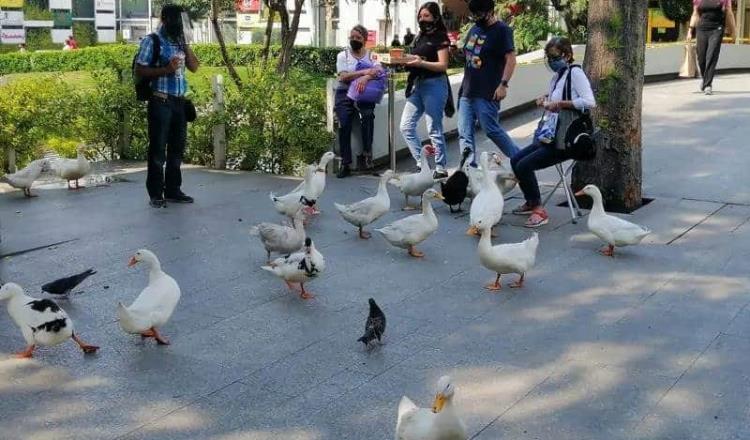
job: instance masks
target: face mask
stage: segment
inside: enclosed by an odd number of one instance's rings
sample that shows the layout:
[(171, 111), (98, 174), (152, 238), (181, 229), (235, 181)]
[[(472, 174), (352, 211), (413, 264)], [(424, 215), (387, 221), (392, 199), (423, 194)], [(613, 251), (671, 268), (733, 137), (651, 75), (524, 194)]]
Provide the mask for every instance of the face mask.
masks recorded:
[(547, 58), (547, 63), (550, 69), (555, 72), (558, 72), (567, 67), (568, 65), (567, 61), (562, 57), (559, 57), (555, 58)]
[(425, 33), (429, 33), (435, 30), (435, 23), (431, 21), (419, 21), (420, 32)]
[(489, 14), (481, 13), (483, 14), (475, 14), (474, 17), (474, 23), (479, 26), (482, 27), (486, 27), (489, 21)]
[(182, 31), (183, 31), (181, 19), (176, 17), (172, 17), (172, 18), (164, 22), (164, 28), (166, 35), (170, 38), (174, 40), (178, 40), (182, 35)]
[(356, 40), (350, 40), (350, 47), (355, 51), (359, 51), (363, 46), (363, 42)]

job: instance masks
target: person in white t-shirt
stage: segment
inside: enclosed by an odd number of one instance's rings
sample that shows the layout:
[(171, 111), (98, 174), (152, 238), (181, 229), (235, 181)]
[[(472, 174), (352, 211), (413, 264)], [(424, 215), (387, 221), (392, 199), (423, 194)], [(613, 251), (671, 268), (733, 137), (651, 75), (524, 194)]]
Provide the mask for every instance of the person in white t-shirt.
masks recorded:
[[(352, 126), (355, 118), (360, 119), (362, 136), (363, 154), (358, 160), (360, 166), (366, 169), (372, 169), (372, 148), (374, 132), (374, 103), (356, 103), (346, 96), (351, 83), (357, 80), (360, 91), (364, 89), (368, 81), (373, 80), (381, 68), (378, 62), (373, 60), (370, 51), (365, 48), (368, 32), (363, 26), (359, 25), (350, 30), (349, 47), (338, 54), (336, 66), (339, 83), (337, 87), (335, 101), (335, 109), (339, 124), (339, 142), (342, 165), (337, 177), (344, 178), (351, 174), (352, 153), (351, 148), (351, 136)], [(356, 70), (361, 61), (373, 67)]]
[[(513, 210), (514, 215), (530, 215), (524, 226), (531, 228), (541, 227), (549, 222), (549, 216), (541, 201), (541, 197), (535, 171), (546, 168), (570, 159), (566, 153), (556, 147), (558, 113), (563, 109), (574, 109), (580, 111), (589, 110), (597, 106), (590, 82), (582, 68), (573, 65), (574, 60), (572, 45), (569, 39), (562, 37), (554, 37), (545, 46), (545, 56), (548, 67), (554, 72), (550, 81), (549, 94), (537, 99), (537, 105), (544, 108), (545, 114), (535, 134), (533, 143), (517, 153), (511, 158), (511, 165), (526, 201), (523, 205)], [(570, 76), (571, 89), (569, 101), (564, 98), (565, 83)]]

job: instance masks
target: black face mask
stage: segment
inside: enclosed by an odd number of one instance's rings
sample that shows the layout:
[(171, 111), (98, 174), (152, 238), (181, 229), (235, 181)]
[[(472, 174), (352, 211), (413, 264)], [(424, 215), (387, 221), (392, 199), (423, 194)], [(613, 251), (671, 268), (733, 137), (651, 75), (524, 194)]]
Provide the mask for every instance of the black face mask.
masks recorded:
[(425, 33), (429, 33), (433, 32), (436, 28), (435, 23), (432, 21), (419, 21), (418, 25), (419, 23), (420, 32)]
[(479, 26), (482, 27), (486, 27), (489, 21), (489, 14), (485, 13), (481, 13), (483, 14), (474, 14), (474, 23)]
[(165, 32), (168, 37), (173, 40), (179, 40), (182, 38), (183, 30), (182, 25), (181, 18), (177, 17), (172, 17), (169, 19), (165, 20), (163, 24)]
[(350, 47), (355, 51), (359, 51), (363, 46), (364, 45), (363, 42), (356, 40), (350, 40)]

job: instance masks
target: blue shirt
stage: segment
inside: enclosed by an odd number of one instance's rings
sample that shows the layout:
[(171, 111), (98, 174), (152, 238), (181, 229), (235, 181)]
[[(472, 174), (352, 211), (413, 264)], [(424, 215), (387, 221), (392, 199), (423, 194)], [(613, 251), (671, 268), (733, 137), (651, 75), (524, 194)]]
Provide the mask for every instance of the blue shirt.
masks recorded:
[(485, 29), (475, 24), (468, 33), (463, 49), (466, 60), (461, 97), (478, 98), (492, 100), (496, 89), (500, 86), (506, 63), (505, 56), (509, 53), (515, 51), (513, 36), (513, 31), (505, 22), (499, 21)]
[[(180, 97), (185, 95), (188, 87), (185, 75), (185, 61), (174, 73), (156, 78), (150, 83), (153, 90), (170, 95)], [(173, 57), (178, 56), (185, 57), (185, 53), (181, 45), (168, 39), (161, 28), (157, 34), (160, 41), (160, 55), (154, 67), (163, 67), (167, 65)], [(154, 47), (152, 37), (146, 36), (141, 40), (138, 56), (136, 60), (137, 64), (144, 66), (150, 66)]]

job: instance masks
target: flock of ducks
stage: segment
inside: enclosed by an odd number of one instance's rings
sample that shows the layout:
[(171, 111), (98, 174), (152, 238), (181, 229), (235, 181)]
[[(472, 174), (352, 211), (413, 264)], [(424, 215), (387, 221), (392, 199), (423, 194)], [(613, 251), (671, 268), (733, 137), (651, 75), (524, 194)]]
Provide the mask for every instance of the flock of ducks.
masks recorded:
[[(4, 182), (17, 189), (21, 189), (26, 197), (36, 197), (31, 191), (32, 185), (43, 173), (51, 170), (55, 172), (57, 176), (67, 181), (67, 185), (68, 189), (80, 189), (79, 180), (90, 174), (91, 166), (84, 154), (86, 149), (82, 146), (77, 147), (77, 159), (53, 158), (39, 159), (31, 162), (23, 169), (11, 174), (7, 174), (0, 177), (0, 181)], [(75, 187), (71, 187), (71, 182), (75, 182)]]
[[(492, 230), (503, 217), (504, 195), (517, 184), (512, 173), (503, 167), (497, 156), (482, 152), (479, 170), (465, 165), (468, 154), (464, 153), (459, 169), (446, 179), (436, 182), (427, 159), (429, 151), (421, 156), (421, 169), (415, 173), (396, 175), (389, 169), (380, 176), (375, 196), (349, 204), (334, 204), (343, 219), (358, 229), (359, 239), (370, 239), (372, 234), (365, 230), (392, 209), (387, 184), (397, 187), (405, 197), (405, 210), (417, 209), (408, 205), (409, 197), (421, 197), (421, 212), (398, 220), (375, 230), (392, 246), (406, 250), (411, 257), (420, 258), (425, 255), (415, 248), (438, 230), (438, 218), (432, 206), (434, 200), (444, 201), (454, 213), (454, 205), (460, 210), (465, 198), (472, 197), (467, 234), (479, 235), (478, 252), (480, 263), (496, 275), (496, 280), (484, 288), (493, 291), (501, 290), (501, 275), (518, 273), (519, 279), (511, 287), (522, 288), (526, 274), (534, 267), (540, 237), (536, 232), (524, 242), (492, 245)], [(325, 190), (326, 166), (334, 157), (334, 153), (324, 153), (319, 163), (306, 166), (304, 181), (286, 195), (269, 194), (276, 211), (291, 219), (291, 224), (260, 223), (250, 233), (258, 236), (267, 254), (267, 262), (261, 268), (283, 280), (291, 290), (299, 288), (300, 297), (307, 300), (315, 296), (305, 288), (305, 283), (316, 278), (325, 271), (326, 261), (305, 231), (306, 215), (318, 215), (317, 202)], [(116, 312), (120, 328), (126, 333), (154, 339), (160, 345), (170, 344), (159, 330), (169, 321), (181, 297), (179, 284), (162, 270), (160, 262), (152, 251), (141, 249), (129, 261), (130, 268), (140, 263), (148, 268), (148, 284), (129, 307), (118, 302)], [(8, 300), (8, 312), (21, 331), (27, 345), (18, 357), (30, 358), (36, 346), (55, 346), (72, 338), (84, 353), (95, 353), (99, 347), (83, 342), (76, 334), (70, 316), (52, 300), (32, 298), (18, 284), (6, 283), (0, 289), (0, 300)], [(405, 395), (399, 404), (396, 430), (397, 440), (458, 440), (467, 438), (466, 429), (453, 404), (456, 389), (449, 377), (445, 376), (438, 381), (434, 403), (431, 408), (419, 408)], [(588, 229), (607, 244), (602, 254), (613, 256), (615, 247), (639, 244), (648, 233), (647, 229), (604, 212), (601, 193), (596, 186), (588, 185), (576, 195), (589, 195), (594, 201), (588, 220)], [(381, 342), (386, 326), (386, 316), (371, 297), (364, 335), (358, 340), (369, 347), (376, 341)], [(45, 159), (32, 162), (25, 170), (3, 178), (31, 198), (31, 184), (50, 163)], [(78, 160), (59, 160), (55, 166), (60, 176), (71, 182), (86, 175), (91, 168), (79, 148)], [(66, 296), (79, 284), (96, 272), (90, 270), (45, 284), (43, 290), (52, 294)], [(440, 182), (440, 193), (433, 188)], [(272, 253), (281, 255), (271, 261)]]

